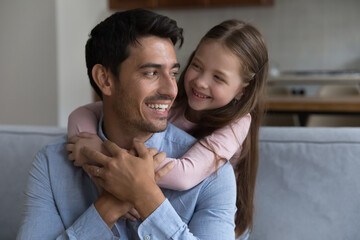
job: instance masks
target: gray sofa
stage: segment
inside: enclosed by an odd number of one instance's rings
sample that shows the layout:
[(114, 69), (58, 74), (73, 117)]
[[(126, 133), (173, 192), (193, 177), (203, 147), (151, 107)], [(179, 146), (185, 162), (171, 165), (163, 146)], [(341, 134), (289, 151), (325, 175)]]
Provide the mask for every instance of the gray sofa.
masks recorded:
[[(312, 128), (290, 127), (283, 128), (269, 127), (263, 127), (260, 134), (260, 158), (255, 200), (256, 205), (254, 227), (251, 239), (268, 240), (303, 240), (360, 239), (360, 128)], [(20, 223), (23, 193), (27, 177), (27, 173), (34, 155), (42, 146), (60, 137), (65, 133), (65, 129), (53, 127), (9, 126), (0, 126), (0, 153), (1, 159), (0, 182), (1, 186), (0, 191), (1, 202), (0, 207), (0, 239), (14, 239)]]

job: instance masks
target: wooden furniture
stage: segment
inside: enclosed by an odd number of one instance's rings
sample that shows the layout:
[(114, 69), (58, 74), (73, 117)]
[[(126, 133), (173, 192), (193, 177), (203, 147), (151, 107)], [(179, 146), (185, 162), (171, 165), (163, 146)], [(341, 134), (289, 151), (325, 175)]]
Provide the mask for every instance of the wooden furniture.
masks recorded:
[[(317, 95), (315, 96), (309, 96), (305, 95), (275, 96), (268, 96), (266, 106), (268, 113), (294, 113), (298, 115), (301, 126), (305, 126), (307, 119), (310, 114), (332, 114), (337, 115), (341, 114), (348, 115), (360, 115), (360, 95), (353, 95), (339, 96), (339, 94), (330, 94), (326, 96)], [(268, 77), (267, 83), (269, 87), (280, 86), (313, 85), (327, 86), (325, 85), (342, 86), (347, 85), (355, 87), (360, 87), (360, 73), (356, 71), (346, 70), (335, 70), (333, 71), (310, 71), (288, 72), (283, 72), (277, 76)]]
[(217, 7), (236, 6), (240, 6), (273, 5), (274, 0), (109, 0), (109, 5), (110, 9), (116, 10), (120, 9), (122, 10), (136, 8), (146, 8), (150, 9), (161, 8), (188, 8), (211, 7)]
[(356, 114), (356, 115), (360, 114), (360, 94), (359, 96), (339, 97), (319, 97), (315, 96), (311, 97), (299, 96), (280, 96), (274, 97), (274, 96), (266, 98), (266, 111), (272, 113), (295, 113), (299, 115), (300, 125), (305, 126), (307, 118), (310, 114)]
[[(264, 116), (262, 120), (262, 125), (265, 126), (298, 126), (300, 125), (298, 116), (297, 114), (289, 113), (281, 113), (281, 114), (268, 111)], [(285, 99), (292, 96), (292, 93), (290, 89), (284, 86), (267, 86), (266, 91), (266, 95), (268, 98), (275, 97), (281, 97)]]
[(301, 72), (285, 72), (277, 76), (268, 77), (267, 84), (272, 85), (295, 84), (293, 85), (300, 84), (302, 85), (307, 84), (360, 84), (360, 72), (350, 71), (305, 71)]

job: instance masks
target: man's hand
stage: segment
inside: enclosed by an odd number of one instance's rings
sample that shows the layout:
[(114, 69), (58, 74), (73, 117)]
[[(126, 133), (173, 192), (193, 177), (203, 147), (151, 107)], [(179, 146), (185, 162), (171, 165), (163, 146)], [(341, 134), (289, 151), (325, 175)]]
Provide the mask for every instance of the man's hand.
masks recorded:
[(156, 184), (156, 179), (162, 176), (166, 173), (173, 167), (173, 163), (171, 162), (158, 171), (158, 177), (155, 177), (154, 168), (163, 161), (165, 157), (165, 153), (160, 153), (156, 154), (154, 149), (148, 150), (144, 144), (134, 140), (134, 149), (137, 156), (135, 156), (122, 149), (115, 144), (109, 141), (104, 141), (104, 147), (109, 153), (109, 157), (99, 152), (93, 150), (87, 147), (82, 148), (82, 153), (90, 160), (99, 166), (89, 165), (82, 166), (86, 172), (92, 176), (93, 181), (120, 200), (131, 203), (139, 213), (143, 220), (153, 212), (165, 199), (164, 195), (160, 189)]

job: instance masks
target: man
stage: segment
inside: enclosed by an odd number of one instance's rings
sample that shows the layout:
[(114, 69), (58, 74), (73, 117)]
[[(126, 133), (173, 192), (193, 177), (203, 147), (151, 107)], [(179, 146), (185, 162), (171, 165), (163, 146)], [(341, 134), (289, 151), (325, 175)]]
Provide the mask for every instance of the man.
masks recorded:
[[(106, 157), (99, 153), (85, 148), (83, 152), (89, 157), (101, 161), (101, 166), (89, 166), (85, 167), (95, 181), (106, 190), (99, 194), (95, 185), (83, 170), (75, 167), (66, 159), (67, 153), (64, 148), (66, 139), (47, 146), (38, 153), (31, 169), (26, 197), (24, 219), (18, 237), (20, 239), (201, 239), (234, 239), (234, 223), (236, 188), (233, 170), (229, 164), (225, 164), (218, 172), (190, 190), (181, 192), (159, 188), (155, 182), (153, 159), (156, 163), (164, 157), (146, 148), (156, 148), (167, 153), (168, 157), (180, 157), (196, 140), (167, 122), (167, 113), (172, 104), (177, 93), (175, 76), (179, 68), (174, 47), (179, 39), (182, 44), (182, 29), (178, 28), (175, 21), (149, 11), (138, 9), (114, 14), (96, 26), (92, 31), (86, 46), (86, 61), (91, 84), (103, 100), (103, 118), (100, 122), (98, 132), (111, 157)], [(141, 220), (134, 222), (120, 218), (134, 207), (139, 213)], [(131, 152), (136, 152), (138, 156), (133, 156), (123, 149), (133, 149)], [(105, 183), (101, 180), (105, 175), (110, 176)]]

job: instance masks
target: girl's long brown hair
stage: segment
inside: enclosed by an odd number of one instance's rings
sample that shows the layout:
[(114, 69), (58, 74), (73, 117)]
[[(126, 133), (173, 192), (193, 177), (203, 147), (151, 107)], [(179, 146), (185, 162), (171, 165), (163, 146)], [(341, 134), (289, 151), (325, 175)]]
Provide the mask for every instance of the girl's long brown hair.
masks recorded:
[[(202, 138), (210, 134), (215, 130), (225, 126), (249, 113), (250, 113), (252, 118), (249, 132), (242, 145), (242, 151), (234, 169), (236, 175), (237, 187), (237, 199), (236, 203), (237, 209), (235, 220), (236, 227), (235, 232), (237, 237), (244, 233), (248, 228), (251, 232), (253, 222), (254, 204), (254, 194), (258, 163), (258, 137), (261, 120), (264, 110), (263, 97), (264, 89), (268, 68), (268, 51), (262, 34), (252, 25), (236, 20), (227, 20), (209, 30), (201, 40), (198, 46), (206, 41), (216, 41), (234, 53), (240, 60), (239, 72), (244, 82), (249, 84), (245, 89), (243, 95), (239, 101), (234, 100), (225, 106), (217, 109), (204, 111), (201, 114), (200, 124), (193, 134), (196, 138)], [(185, 69), (182, 73), (179, 80), (179, 92), (176, 100), (175, 107), (187, 105), (187, 98), (184, 86), (184, 79), (185, 73), (191, 62), (196, 52), (196, 49), (191, 55), (187, 65)]]

